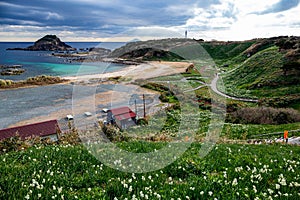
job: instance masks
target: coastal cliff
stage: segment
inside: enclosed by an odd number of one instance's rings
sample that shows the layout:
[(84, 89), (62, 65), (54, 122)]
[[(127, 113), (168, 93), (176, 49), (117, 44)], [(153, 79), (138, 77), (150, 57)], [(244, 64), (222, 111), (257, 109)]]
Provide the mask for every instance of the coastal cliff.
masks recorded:
[(47, 35), (42, 38), (36, 41), (33, 45), (26, 48), (9, 48), (6, 50), (16, 50), (33, 51), (61, 51), (76, 50), (76, 49), (68, 45), (63, 42), (55, 35)]

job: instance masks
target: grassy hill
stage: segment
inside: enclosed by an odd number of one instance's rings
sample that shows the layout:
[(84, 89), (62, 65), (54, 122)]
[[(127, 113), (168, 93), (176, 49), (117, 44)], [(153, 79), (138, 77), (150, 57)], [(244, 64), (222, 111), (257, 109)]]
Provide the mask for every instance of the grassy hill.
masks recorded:
[(199, 42), (202, 46), (214, 60), (217, 64), (228, 63), (233, 63), (232, 60), (234, 58), (241, 61), (245, 59), (247, 57), (245, 56), (240, 56), (240, 54), (250, 47), (252, 45), (255, 43), (255, 39), (250, 41), (238, 42)]
[(234, 96), (255, 97), (261, 99), (262, 103), (269, 103), (272, 101), (274, 106), (276, 98), (278, 106), (290, 104), (289, 106), (298, 108), (300, 101), (300, 39), (296, 37), (280, 37), (278, 38), (271, 38), (256, 42), (247, 49), (236, 56), (226, 60), (222, 60), (223, 64), (229, 61), (230, 65), (225, 68), (220, 66), (221, 70), (226, 71), (222, 76), (224, 82), (225, 88), (219, 88), (224, 92)]

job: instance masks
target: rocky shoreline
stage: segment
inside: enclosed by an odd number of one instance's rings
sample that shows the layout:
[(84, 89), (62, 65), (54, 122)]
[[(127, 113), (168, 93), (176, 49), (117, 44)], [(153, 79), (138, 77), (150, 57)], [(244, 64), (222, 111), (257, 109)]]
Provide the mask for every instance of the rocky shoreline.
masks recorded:
[(4, 76), (19, 75), (25, 72), (26, 70), (22, 68), (22, 65), (0, 65), (0, 73), (3, 77)]

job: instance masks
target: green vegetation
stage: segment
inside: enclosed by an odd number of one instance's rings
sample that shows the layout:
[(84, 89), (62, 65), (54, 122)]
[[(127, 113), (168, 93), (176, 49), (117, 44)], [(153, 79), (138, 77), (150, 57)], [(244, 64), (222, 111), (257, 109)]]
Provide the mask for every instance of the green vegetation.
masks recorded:
[[(247, 49), (256, 42), (253, 40), (254, 41), (238, 42), (222, 42), (200, 43), (201, 45), (208, 53), (217, 64), (220, 64), (228, 62), (232, 63), (231, 59), (236, 57), (240, 55), (241, 53)], [(244, 60), (246, 57), (247, 56), (244, 56)]]
[[(258, 41), (245, 51), (230, 59), (233, 64), (228, 68), (221, 67), (222, 70), (226, 70), (228, 72), (222, 74), (223, 81), (225, 87), (219, 87), (220, 90), (227, 94), (238, 97), (258, 98), (261, 99), (261, 104), (264, 105), (272, 104), (276, 107), (280, 106), (285, 107), (290, 103), (292, 103), (296, 109), (299, 102), (300, 86), (300, 81), (299, 77), (300, 73), (299, 69), (299, 48), (298, 50), (299, 39), (282, 37), (283, 38), (271, 38)], [(242, 57), (246, 58), (244, 60), (240, 59)], [(223, 64), (227, 62), (224, 60)]]
[[(207, 157), (202, 158), (198, 155), (202, 144), (193, 144), (190, 149), (173, 163), (165, 168), (158, 171), (138, 174), (126, 173), (115, 170), (108, 167), (94, 157), (82, 146), (59, 145), (45, 146), (35, 146), (23, 151), (7, 153), (0, 155), (1, 162), (0, 167), (1, 174), (0, 179), (0, 199), (8, 199), (91, 199), (165, 199), (177, 198), (186, 199), (249, 199), (296, 199), (300, 197), (299, 191), (300, 181), (300, 149), (294, 146), (284, 145), (241, 145), (217, 144)], [(121, 142), (118, 146), (131, 152), (149, 152), (162, 147), (167, 143), (139, 142)]]
[[(240, 140), (245, 140), (251, 138), (256, 135), (283, 132), (285, 130), (296, 130), (300, 129), (299, 117), (300, 113), (295, 110), (287, 109), (276, 109), (271, 107), (272, 102), (268, 102), (268, 108), (257, 107), (261, 104), (267, 106), (267, 100), (271, 99), (269, 98), (263, 102), (262, 100), (258, 103), (249, 103), (231, 100), (227, 100), (227, 116), (225, 125), (220, 137), (227, 139)], [(172, 115), (167, 115), (167, 123), (166, 122), (165, 116), (154, 116), (151, 122), (153, 126), (151, 127), (159, 127), (159, 124), (166, 124), (162, 132), (159, 128), (159, 131), (154, 133), (153, 129), (148, 131), (144, 130), (140, 132), (135, 129), (135, 138), (145, 138), (153, 136), (157, 137), (172, 138), (174, 135), (175, 128), (180, 121), (177, 114), (179, 107), (177, 106), (171, 110)], [(211, 114), (211, 95), (207, 86), (194, 91), (199, 107), (199, 129), (197, 132), (197, 138), (201, 139), (205, 136), (212, 117)], [(158, 91), (165, 97), (160, 99), (166, 102), (171, 102), (176, 103), (173, 97), (173, 93), (168, 91), (168, 86), (165, 82), (168, 80), (177, 81), (181, 80), (181, 76), (177, 75), (171, 75), (173, 76), (168, 76), (156, 78), (152, 81), (164, 81), (161, 83), (149, 83), (144, 86), (150, 89)], [(282, 102), (285, 102), (285, 107), (289, 108), (290, 104), (292, 100), (287, 101), (285, 98)], [(197, 80), (202, 78), (192, 75), (190, 78), (186, 75), (187, 79)], [(194, 84), (189, 84), (194, 88), (199, 85)], [(300, 132), (297, 132), (293, 135), (300, 135)], [(269, 139), (274, 139), (274, 137), (270, 135)], [(281, 102), (276, 99), (275, 102)]]
[(59, 77), (55, 77), (51, 76), (41, 75), (42, 76), (31, 77), (23, 81), (18, 81), (4, 80), (0, 79), (0, 89), (13, 88), (26, 87), (30, 86), (34, 86), (39, 85), (37, 86), (46, 85), (61, 83), (66, 82), (69, 80), (62, 79)]
[[(267, 87), (279, 81), (278, 78), (282, 72), (281, 68), (283, 55), (278, 52), (278, 48), (273, 47), (256, 54), (250, 58), (240, 66), (232, 71), (227, 73), (223, 76), (223, 80), (225, 84), (226, 89), (226, 93), (236, 96), (242, 95), (243, 92), (249, 96), (256, 96), (260, 97), (270, 95), (274, 95), (274, 91), (278, 92), (277, 88), (272, 89)], [(266, 95), (266, 90), (268, 91)]]
[(249, 108), (241, 108), (229, 113), (228, 122), (236, 123), (253, 124), (286, 124), (291, 123), (300, 122), (300, 113), (297, 111), (293, 109), (265, 107), (251, 107)]

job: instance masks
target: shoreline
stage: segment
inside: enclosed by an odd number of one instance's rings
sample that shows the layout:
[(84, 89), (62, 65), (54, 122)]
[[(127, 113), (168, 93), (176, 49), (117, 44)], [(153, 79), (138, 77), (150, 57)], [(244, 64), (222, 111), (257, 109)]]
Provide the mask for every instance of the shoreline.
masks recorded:
[(109, 78), (118, 77), (118, 76), (131, 78), (132, 80), (143, 79), (155, 78), (155, 77), (171, 75), (173, 74), (185, 72), (187, 68), (192, 64), (188, 62), (154, 61), (147, 61), (149, 62), (142, 63), (138, 65), (131, 65), (122, 69), (117, 71), (104, 73), (100, 74), (85, 75), (75, 76), (62, 76), (63, 79), (67, 79), (71, 81), (85, 80), (99, 78)]
[[(191, 63), (185, 62), (165, 62), (153, 61), (145, 63), (138, 65), (132, 65), (117, 71), (100, 74), (89, 75), (73, 76), (65, 76), (60, 78), (69, 80), (63, 83), (58, 83), (66, 85), (75, 82), (86, 81), (92, 79), (97, 79), (102, 78), (106, 79), (119, 76), (129, 78), (130, 81), (117, 83), (117, 84), (131, 88), (134, 93), (141, 94), (151, 94), (154, 98), (155, 103), (149, 106), (147, 109), (151, 109), (154, 105), (162, 103), (158, 99), (158, 92), (143, 88), (137, 86), (132, 84), (135, 80), (140, 79), (145, 79), (154, 78), (160, 76), (172, 75), (172, 74), (184, 72)], [(41, 113), (38, 117), (30, 118), (25, 119), (14, 123), (9, 124), (8, 127), (12, 127), (34, 123), (41, 121), (45, 121), (53, 119), (61, 120), (65, 118), (67, 114), (74, 114), (72, 108), (72, 104), (67, 104), (62, 108), (58, 109), (57, 111), (46, 114)], [(105, 105), (110, 103), (114, 103), (116, 105), (123, 100), (126, 100), (130, 94), (124, 90), (125, 91), (119, 91), (109, 90), (109, 91), (97, 94), (96, 95), (96, 99), (93, 100), (95, 106), (99, 107), (99, 105)], [(89, 105), (91, 100), (89, 96), (80, 100), (81, 104)], [(87, 111), (84, 107), (75, 112), (83, 113)], [(40, 87), (38, 86), (27, 86), (30, 87)], [(5, 91), (5, 89), (1, 91)]]

